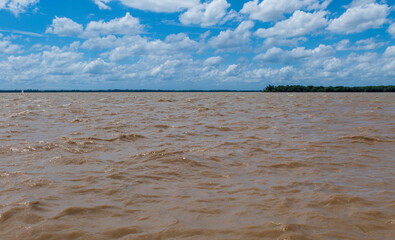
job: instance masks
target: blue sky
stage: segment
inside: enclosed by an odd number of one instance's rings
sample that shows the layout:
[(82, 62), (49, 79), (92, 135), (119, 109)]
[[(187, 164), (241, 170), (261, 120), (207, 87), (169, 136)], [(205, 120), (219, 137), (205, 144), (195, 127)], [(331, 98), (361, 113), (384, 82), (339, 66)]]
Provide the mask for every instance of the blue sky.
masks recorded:
[(32, 0), (0, 0), (0, 89), (153, 89), (220, 89), (259, 90), (270, 84), (337, 85), (354, 86), (395, 84), (395, 43), (394, 2), (381, 0), (249, 0), (242, 1), (230, 0)]

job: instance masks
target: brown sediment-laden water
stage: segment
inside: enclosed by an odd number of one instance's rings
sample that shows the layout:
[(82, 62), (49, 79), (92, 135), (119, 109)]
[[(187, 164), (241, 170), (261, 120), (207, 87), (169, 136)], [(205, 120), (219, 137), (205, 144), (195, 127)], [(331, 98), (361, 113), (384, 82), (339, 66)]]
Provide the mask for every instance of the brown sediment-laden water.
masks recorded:
[(327, 239), (386, 240), (395, 239), (395, 94), (354, 93), (156, 93), (59, 93), (55, 94), (1, 94), (0, 102), (0, 240), (104, 239), (276, 239), (280, 240), (313, 239)]

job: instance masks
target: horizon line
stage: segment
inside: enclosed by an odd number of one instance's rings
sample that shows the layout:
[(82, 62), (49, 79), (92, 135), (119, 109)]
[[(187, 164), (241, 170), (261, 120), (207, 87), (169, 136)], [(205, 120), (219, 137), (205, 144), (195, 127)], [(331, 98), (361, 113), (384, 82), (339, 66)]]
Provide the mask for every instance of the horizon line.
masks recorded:
[(35, 89), (15, 89), (11, 90), (0, 90), (0, 93), (11, 93), (15, 92), (17, 93), (23, 91), (26, 93), (30, 93), (51, 92), (262, 92), (263, 90), (264, 89), (258, 90), (236, 90), (228, 89), (222, 90), (218, 89), (206, 90), (174, 90), (168, 90), (160, 89), (156, 90), (150, 89), (113, 89), (101, 90), (79, 89), (70, 89), (72, 90), (66, 89), (57, 90), (51, 89), (47, 90)]

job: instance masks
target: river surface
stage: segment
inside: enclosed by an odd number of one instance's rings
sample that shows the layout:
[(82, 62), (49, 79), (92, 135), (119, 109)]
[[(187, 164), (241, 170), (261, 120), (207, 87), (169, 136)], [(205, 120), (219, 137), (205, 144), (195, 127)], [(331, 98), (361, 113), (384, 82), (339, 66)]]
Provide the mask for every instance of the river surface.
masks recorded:
[(395, 240), (395, 94), (355, 93), (280, 93), (64, 93), (51, 94), (0, 94), (0, 240), (109, 239), (272, 239), (285, 240), (320, 239)]

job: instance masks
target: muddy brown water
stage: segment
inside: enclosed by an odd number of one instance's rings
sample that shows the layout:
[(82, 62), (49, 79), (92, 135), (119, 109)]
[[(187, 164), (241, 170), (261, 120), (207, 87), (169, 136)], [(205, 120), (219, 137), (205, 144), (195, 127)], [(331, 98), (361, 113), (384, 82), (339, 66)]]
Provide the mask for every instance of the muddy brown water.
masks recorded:
[(0, 239), (33, 239), (37, 240), (64, 239), (324, 239), (395, 239), (395, 94), (338, 93), (281, 94), (247, 93), (64, 93), (66, 94), (0, 94)]

